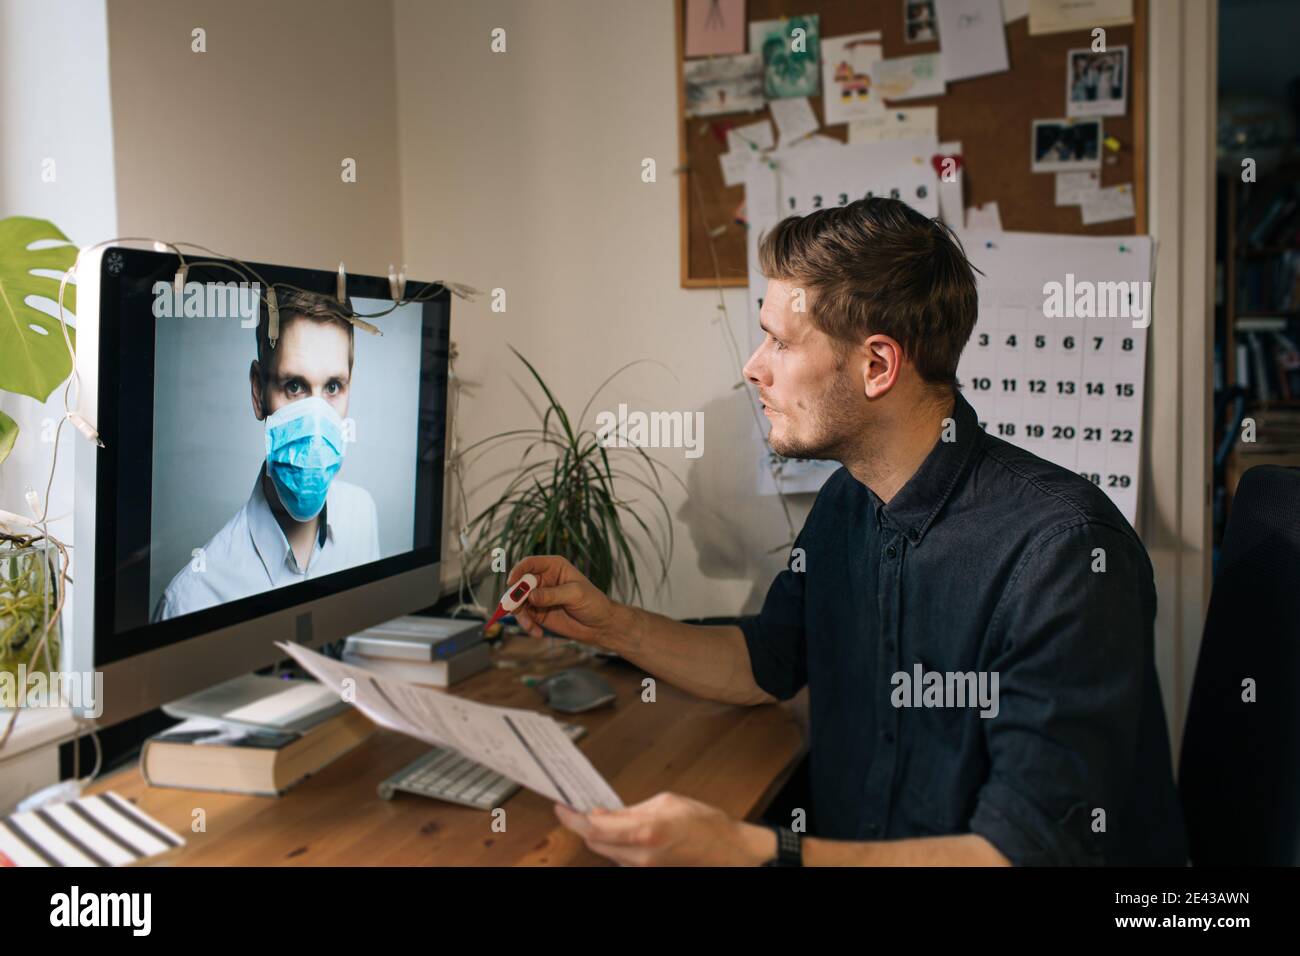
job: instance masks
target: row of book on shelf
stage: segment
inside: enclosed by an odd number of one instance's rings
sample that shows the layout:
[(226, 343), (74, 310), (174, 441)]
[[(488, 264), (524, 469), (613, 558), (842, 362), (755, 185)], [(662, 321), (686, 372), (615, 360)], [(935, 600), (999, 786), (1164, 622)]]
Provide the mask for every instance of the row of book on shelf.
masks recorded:
[(1236, 321), (1236, 383), (1246, 389), (1257, 400), (1262, 402), (1300, 400), (1300, 349), (1297, 344), (1298, 335), (1285, 318), (1243, 318)]

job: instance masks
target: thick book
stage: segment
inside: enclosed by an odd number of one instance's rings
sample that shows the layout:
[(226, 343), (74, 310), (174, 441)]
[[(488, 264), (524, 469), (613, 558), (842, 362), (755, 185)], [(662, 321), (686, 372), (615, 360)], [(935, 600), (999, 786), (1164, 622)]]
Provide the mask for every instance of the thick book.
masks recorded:
[(443, 688), (449, 687), (492, 666), (489, 646), (485, 643), (478, 643), (446, 659), (417, 661), (355, 654), (345, 650), (341, 659), (346, 663), (372, 671), (381, 676), (421, 685)]
[(426, 662), (444, 660), (484, 641), (482, 622), (472, 619), (456, 619), (434, 618), (411, 615), (398, 618), (348, 637), (343, 652), (363, 656)]
[(278, 796), (362, 743), (375, 730), (373, 723), (353, 707), (301, 733), (264, 732), (242, 728), (219, 728), (212, 721), (188, 720), (146, 740), (140, 758), (141, 773), (148, 785), (155, 786), (273, 796)]

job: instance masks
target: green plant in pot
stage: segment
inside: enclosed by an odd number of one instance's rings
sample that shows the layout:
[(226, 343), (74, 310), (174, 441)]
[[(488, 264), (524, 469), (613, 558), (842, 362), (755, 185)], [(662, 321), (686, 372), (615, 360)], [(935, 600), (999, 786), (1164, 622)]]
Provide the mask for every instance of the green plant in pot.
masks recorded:
[[(27, 303), (31, 296), (56, 305), (61, 275), (72, 267), (78, 251), (61, 231), (48, 221), (24, 217), (0, 219), (0, 389), (44, 402), (72, 373), (72, 358), (59, 320)], [(55, 672), (60, 664), (59, 587), (60, 545), (38, 533), (26, 534), (23, 528), (0, 525), (0, 672), (11, 674), (17, 681), (20, 664), (29, 672)], [(18, 423), (0, 411), (0, 468), (11, 452), (19, 433)], [(75, 312), (75, 289), (69, 284), (64, 295), (64, 314)], [(62, 243), (33, 250), (32, 244), (51, 241)], [(35, 269), (58, 273), (58, 277), (36, 274)], [(68, 327), (69, 338), (76, 333)]]
[[(577, 418), (571, 417), (531, 363), (512, 347), (545, 397), (540, 427), (504, 431), (468, 446), (461, 455), (480, 448), (486, 451), (516, 442), (527, 444), (504, 490), (467, 525), (473, 540), (466, 557), (471, 581), (491, 569), (494, 585), (493, 602), (506, 585), (506, 575), (513, 564), (529, 555), (552, 554), (565, 557), (601, 590), (621, 600), (639, 600), (641, 593), (637, 555), (648, 547), (658, 571), (657, 584), (665, 582), (673, 547), (672, 518), (662, 493), (662, 473), (678, 477), (638, 447), (607, 447), (595, 430), (581, 426), (601, 390), (635, 362), (622, 367), (598, 387)], [(663, 528), (651, 531), (651, 523), (661, 517)]]

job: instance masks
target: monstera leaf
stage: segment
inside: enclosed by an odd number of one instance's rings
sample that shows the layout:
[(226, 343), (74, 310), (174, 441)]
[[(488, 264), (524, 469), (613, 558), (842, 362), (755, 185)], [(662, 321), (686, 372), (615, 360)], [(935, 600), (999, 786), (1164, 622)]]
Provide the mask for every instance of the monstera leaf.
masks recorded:
[[(71, 372), (71, 358), (57, 319), (28, 305), (26, 299), (33, 295), (57, 303), (59, 279), (31, 273), (37, 269), (63, 272), (71, 267), (78, 253), (74, 245), (68, 245), (32, 250), (27, 247), (40, 240), (70, 240), (50, 222), (26, 217), (12, 217), (0, 221), (0, 388), (44, 401)], [(8, 455), (17, 436), (19, 426), (10, 418), (0, 412), (0, 462)], [(69, 285), (64, 298), (64, 313), (75, 312), (75, 289)], [(70, 337), (76, 334), (69, 328)]]
[[(48, 221), (22, 217), (12, 217), (0, 221), (0, 388), (44, 401), (71, 372), (71, 358), (61, 332), (58, 320), (26, 303), (26, 297), (37, 296), (57, 303), (59, 284), (58, 278), (32, 274), (32, 270), (67, 271), (75, 261), (77, 250), (60, 230)], [(64, 312), (75, 312), (75, 288), (69, 285), (64, 298)], [(32, 250), (27, 247), (40, 240), (61, 240), (69, 245)]]

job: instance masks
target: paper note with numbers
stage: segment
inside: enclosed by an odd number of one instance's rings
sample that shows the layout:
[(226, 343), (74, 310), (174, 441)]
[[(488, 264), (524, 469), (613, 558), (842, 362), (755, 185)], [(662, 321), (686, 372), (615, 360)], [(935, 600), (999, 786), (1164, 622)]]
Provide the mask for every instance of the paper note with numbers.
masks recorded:
[[(821, 208), (842, 205), (871, 195), (899, 198), (930, 219), (939, 215), (938, 178), (932, 161), (937, 145), (931, 138), (801, 149), (793, 147), (768, 154), (772, 164), (755, 163), (746, 170), (747, 252), (749, 279), (748, 329), (752, 348), (757, 348), (764, 336), (757, 322), (767, 282), (758, 267), (758, 239), (786, 216), (807, 214)], [(755, 436), (758, 494), (814, 492), (839, 465), (825, 462), (796, 462), (772, 468), (770, 454), (761, 436)]]
[(986, 431), (1086, 477), (1104, 489), (1131, 524), (1136, 522), (1143, 413), (1145, 356), (1152, 298), (1153, 251), (1150, 237), (1091, 237), (1017, 233), (982, 235), (971, 233), (961, 236), (969, 258), (978, 269), (979, 311), (976, 327), (960, 361), (957, 378)]
[(596, 807), (615, 809), (624, 806), (618, 796), (552, 717), (527, 710), (490, 706), (425, 687), (376, 675), (368, 670), (336, 661), (297, 644), (275, 643), (325, 686), (358, 708), (376, 723), (436, 746), (447, 747), (552, 800), (585, 812)]

